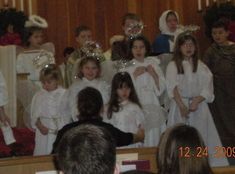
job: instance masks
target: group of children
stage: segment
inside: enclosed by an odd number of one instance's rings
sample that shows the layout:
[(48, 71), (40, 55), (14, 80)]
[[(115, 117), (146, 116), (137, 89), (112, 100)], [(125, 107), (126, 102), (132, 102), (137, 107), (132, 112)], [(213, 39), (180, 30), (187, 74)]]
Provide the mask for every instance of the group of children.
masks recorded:
[[(128, 40), (128, 46), (127, 53), (129, 61), (128, 65), (121, 68), (113, 76), (111, 83), (108, 83), (102, 80), (102, 69), (101, 62), (95, 57), (82, 55), (81, 51), (76, 51), (80, 58), (69, 59), (70, 67), (70, 82), (71, 84), (67, 90), (61, 87), (61, 75), (58, 66), (51, 64), (54, 60), (47, 65), (39, 68), (37, 74), (32, 73), (30, 69), (26, 72), (30, 72), (30, 80), (36, 81), (40, 80), (41, 84), (40, 86), (41, 90), (34, 95), (31, 106), (31, 122), (32, 126), (36, 131), (34, 155), (50, 154), (58, 130), (71, 121), (76, 121), (79, 114), (77, 99), (78, 93), (87, 86), (98, 89), (101, 94), (105, 105), (102, 115), (104, 121), (112, 124), (121, 130), (127, 132), (136, 133), (140, 127), (145, 129), (145, 141), (127, 147), (140, 147), (157, 146), (162, 132), (168, 127), (178, 123), (184, 123), (194, 126), (201, 134), (206, 144), (213, 153), (215, 146), (222, 146), (219, 136), (209, 109), (207, 103), (211, 103), (214, 99), (213, 86), (213, 76), (210, 70), (212, 66), (216, 66), (210, 60), (214, 57), (207, 56), (210, 63), (207, 63), (210, 69), (200, 60), (199, 53), (199, 49), (195, 37), (189, 32), (184, 32), (180, 34), (177, 31), (172, 42), (168, 46), (168, 52), (173, 52), (173, 57), (167, 66), (166, 73), (160, 67), (160, 60), (156, 57), (150, 57), (151, 47), (149, 41), (142, 35), (135, 36)], [(234, 43), (226, 42), (227, 37), (224, 33), (228, 32), (225, 26), (216, 27), (212, 29), (212, 33), (219, 29), (222, 31), (218, 34), (212, 34), (216, 47), (223, 46), (227, 44), (234, 47)], [(170, 100), (169, 109), (169, 113), (161, 105), (159, 98), (165, 91), (167, 91), (167, 95)], [(172, 11), (168, 11), (164, 16), (175, 19), (169, 19), (172, 26), (176, 31), (175, 22), (178, 22), (177, 14)], [(35, 49), (34, 43), (38, 43), (36, 33), (32, 33), (28, 40), (30, 44), (29, 48)], [(91, 40), (89, 30), (90, 29), (84, 28), (86, 32), (84, 36), (80, 36), (83, 30), (78, 32), (78, 38), (85, 40)], [(211, 159), (213, 165), (227, 165), (226, 157), (221, 159)], [(27, 62), (21, 63), (21, 54), (18, 58), (18, 70), (23, 66), (28, 66)], [(170, 31), (161, 37), (170, 39)], [(74, 75), (71, 71), (75, 71), (73, 66), (77, 66), (75, 72), (77, 79), (73, 79)], [(233, 58), (228, 59), (228, 61), (234, 62)], [(220, 44), (221, 38), (225, 40)], [(27, 58), (28, 61), (33, 61)], [(33, 76), (38, 78), (31, 78)]]

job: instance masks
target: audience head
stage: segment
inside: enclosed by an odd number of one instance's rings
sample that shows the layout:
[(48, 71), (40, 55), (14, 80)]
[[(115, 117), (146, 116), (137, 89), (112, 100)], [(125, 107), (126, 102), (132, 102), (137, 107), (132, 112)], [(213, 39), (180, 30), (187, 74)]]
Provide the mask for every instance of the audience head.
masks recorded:
[(191, 59), (193, 64), (193, 72), (196, 72), (198, 63), (199, 55), (199, 50), (198, 45), (196, 39), (192, 34), (188, 32), (185, 32), (178, 35), (175, 47), (173, 58), (172, 60), (174, 60), (176, 64), (177, 68), (179, 74), (184, 73), (183, 67), (182, 64), (183, 60), (187, 59)]
[(128, 100), (140, 106), (141, 107), (139, 100), (134, 87), (131, 77), (128, 72), (119, 72), (115, 74), (112, 80), (111, 96), (110, 98), (108, 110), (108, 118), (111, 118), (112, 116), (112, 112), (118, 112), (120, 107), (119, 107), (121, 102)]
[(115, 143), (110, 133), (106, 129), (90, 124), (83, 124), (68, 131), (62, 138), (56, 150), (56, 155), (58, 162), (59, 167), (63, 172), (65, 174), (115, 174), (116, 152)]
[(84, 77), (88, 80), (93, 80), (99, 77), (100, 77), (101, 71), (101, 67), (100, 62), (98, 57), (88, 56), (83, 58), (82, 58), (78, 64), (78, 74), (77, 74), (80, 79), (82, 79)]
[(221, 20), (223, 19), (219, 20), (214, 23), (213, 22), (211, 34), (214, 41), (219, 45), (225, 45), (229, 42), (228, 38), (230, 33), (228, 27), (228, 22), (225, 20)]
[(160, 31), (164, 34), (169, 34), (174, 33), (177, 29), (178, 24), (179, 20), (178, 14), (174, 11), (170, 10), (166, 10), (168, 11), (163, 12), (159, 20), (159, 27)]
[(48, 91), (52, 91), (56, 89), (58, 86), (58, 85), (62, 84), (62, 77), (60, 69), (56, 64), (46, 64), (44, 68), (43, 67), (41, 71), (40, 72), (40, 80), (42, 83), (43, 88)]
[[(159, 145), (157, 157), (158, 174), (211, 174), (212, 172), (208, 161), (208, 157), (206, 153), (206, 147), (198, 131), (193, 127), (181, 124), (180, 124), (166, 130), (161, 139)], [(200, 154), (200, 149), (205, 152)]]
[(87, 41), (91, 41), (92, 39), (92, 33), (90, 28), (86, 26), (82, 25), (78, 27), (75, 30), (75, 36), (76, 42), (77, 42), (79, 47), (82, 47)]
[(99, 119), (101, 119), (100, 114), (101, 111), (103, 107), (103, 102), (102, 97), (100, 93), (97, 89), (90, 87), (86, 87), (78, 93), (78, 100), (77, 100), (79, 115), (79, 120)]
[(151, 46), (150, 43), (147, 38), (141, 35), (140, 35), (136, 37), (135, 37), (130, 40), (129, 47), (128, 57), (138, 59), (142, 59), (150, 55), (151, 50)]

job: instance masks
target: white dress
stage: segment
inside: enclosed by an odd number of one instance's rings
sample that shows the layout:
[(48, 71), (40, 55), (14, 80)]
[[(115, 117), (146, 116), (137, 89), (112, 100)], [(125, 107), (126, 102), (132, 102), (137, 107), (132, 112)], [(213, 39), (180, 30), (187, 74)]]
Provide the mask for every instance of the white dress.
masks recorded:
[(7, 104), (8, 102), (8, 98), (7, 89), (6, 85), (5, 80), (0, 70), (0, 106), (3, 106)]
[[(165, 89), (165, 79), (161, 69), (159, 66), (159, 60), (153, 57), (148, 57), (144, 59), (144, 62), (140, 62), (134, 59), (131, 61), (133, 61), (133, 65), (128, 67), (124, 70), (128, 72), (131, 76), (137, 93), (139, 99), (143, 107), (145, 115), (146, 120), (145, 131), (145, 139), (144, 146), (157, 146), (162, 132), (162, 128), (164, 128), (165, 122), (166, 119), (165, 114), (162, 109), (159, 102), (159, 97), (163, 92)], [(147, 67), (148, 65), (152, 65), (154, 68), (159, 77), (159, 83), (160, 91), (157, 87), (154, 80), (150, 74), (146, 72), (142, 74), (135, 79), (133, 75), (134, 72), (137, 67), (143, 66)]]
[(105, 104), (107, 104), (109, 100), (110, 94), (110, 86), (104, 81), (97, 79), (92, 80), (90, 81), (84, 77), (80, 80), (78, 80), (73, 83), (69, 88), (67, 92), (66, 100), (65, 105), (69, 105), (67, 106), (61, 106), (66, 108), (63, 110), (67, 110), (67, 114), (74, 120), (72, 121), (76, 121), (78, 120), (77, 117), (78, 113), (79, 113), (77, 109), (77, 96), (79, 92), (83, 89), (87, 87), (92, 87), (96, 89), (101, 93), (104, 105)]
[[(133, 103), (129, 101), (125, 101), (121, 103), (121, 107), (119, 111), (118, 112), (114, 112), (112, 113), (112, 117), (110, 120), (107, 116), (107, 107), (105, 110), (103, 118), (103, 121), (111, 124), (115, 127), (125, 132), (137, 133), (138, 129), (141, 125), (142, 128), (144, 128), (145, 121), (144, 114), (140, 107), (136, 104)], [(136, 143), (134, 144), (122, 147), (123, 148), (133, 148), (142, 147), (143, 145), (143, 143)]]
[[(0, 107), (1, 107), (5, 106), (8, 102), (8, 96), (6, 84), (5, 80), (0, 70)], [(5, 143), (8, 145), (15, 142), (16, 141), (13, 134), (11, 127), (7, 124), (8, 125), (4, 125), (0, 120), (0, 127), (2, 131)]]
[(39, 78), (41, 69), (45, 66), (45, 64), (53, 63), (56, 61), (55, 60), (52, 53), (45, 50), (28, 50), (30, 51), (25, 51), (21, 53), (17, 56), (16, 65), (16, 69), (17, 73), (29, 73), (28, 79), (26, 80), (18, 80), (17, 83), (17, 98), (20, 102), (24, 109), (23, 111), (23, 115), (25, 123), (25, 125), (31, 128), (30, 123), (30, 113), (31, 103), (32, 99), (36, 92), (40, 90), (42, 87), (41, 83)]
[[(195, 73), (192, 72), (192, 67), (189, 61), (184, 60), (183, 62), (184, 74), (177, 74), (177, 68), (175, 62), (171, 61), (167, 67), (166, 75), (167, 85), (167, 91), (169, 96), (171, 100), (167, 126), (171, 126), (177, 123), (183, 123), (188, 124), (196, 128), (200, 133), (205, 143), (209, 150), (209, 153), (215, 153), (215, 146), (222, 146), (220, 139), (210, 112), (207, 103), (214, 101), (213, 87), (213, 83), (212, 74), (206, 65), (200, 61), (198, 63), (198, 67)], [(177, 86), (180, 95), (181, 95), (182, 99), (186, 106), (190, 106), (189, 105), (193, 97), (200, 96), (204, 97), (206, 99), (200, 103), (197, 110), (194, 112), (190, 112), (188, 120), (181, 117), (180, 111), (173, 97), (173, 89)], [(213, 157), (209, 159), (212, 166), (224, 166), (229, 164), (226, 158), (213, 158)]]
[[(36, 129), (34, 155), (43, 155), (50, 154), (52, 150), (52, 146), (55, 140), (57, 132), (60, 129), (66, 124), (66, 115), (62, 115), (60, 111), (60, 106), (63, 99), (63, 96), (66, 90), (60, 87), (59, 86), (56, 90), (52, 91), (49, 92), (43, 89), (37, 92), (33, 98), (31, 108), (31, 123), (33, 128)], [(47, 127), (49, 129), (49, 133), (47, 135), (43, 135), (35, 125), (38, 118), (39, 118), (43, 125)]]

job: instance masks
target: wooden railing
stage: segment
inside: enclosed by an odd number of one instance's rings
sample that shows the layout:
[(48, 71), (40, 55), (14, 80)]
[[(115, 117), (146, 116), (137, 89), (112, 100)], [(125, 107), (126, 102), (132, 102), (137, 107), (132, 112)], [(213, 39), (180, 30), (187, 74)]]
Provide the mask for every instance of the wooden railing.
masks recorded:
[[(54, 164), (54, 158), (51, 154), (47, 156), (26, 157), (17, 157), (6, 159), (1, 159), (0, 162), (0, 173), (3, 174), (5, 173), (10, 174), (35, 174), (35, 172), (41, 171), (52, 170), (56, 170), (56, 168)], [(138, 159), (141, 160), (149, 160), (150, 162), (150, 168), (152, 172), (157, 172), (156, 157), (157, 148), (139, 148), (137, 149), (119, 149), (117, 150), (117, 154), (123, 154), (138, 153)], [(226, 167), (223, 167), (213, 168), (214, 174), (235, 174), (235, 166), (230, 166)]]

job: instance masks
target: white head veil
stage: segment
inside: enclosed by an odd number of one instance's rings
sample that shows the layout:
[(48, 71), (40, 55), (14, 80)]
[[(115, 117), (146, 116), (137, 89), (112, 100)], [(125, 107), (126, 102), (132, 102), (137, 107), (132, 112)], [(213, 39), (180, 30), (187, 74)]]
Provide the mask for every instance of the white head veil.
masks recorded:
[(168, 10), (164, 12), (163, 12), (159, 19), (159, 28), (162, 34), (174, 35), (176, 35), (174, 34), (179, 32), (177, 28), (175, 32), (170, 32), (170, 31), (167, 25), (166, 20), (167, 14), (170, 12), (174, 12), (177, 18), (179, 24), (179, 17), (178, 13), (172, 10)]

